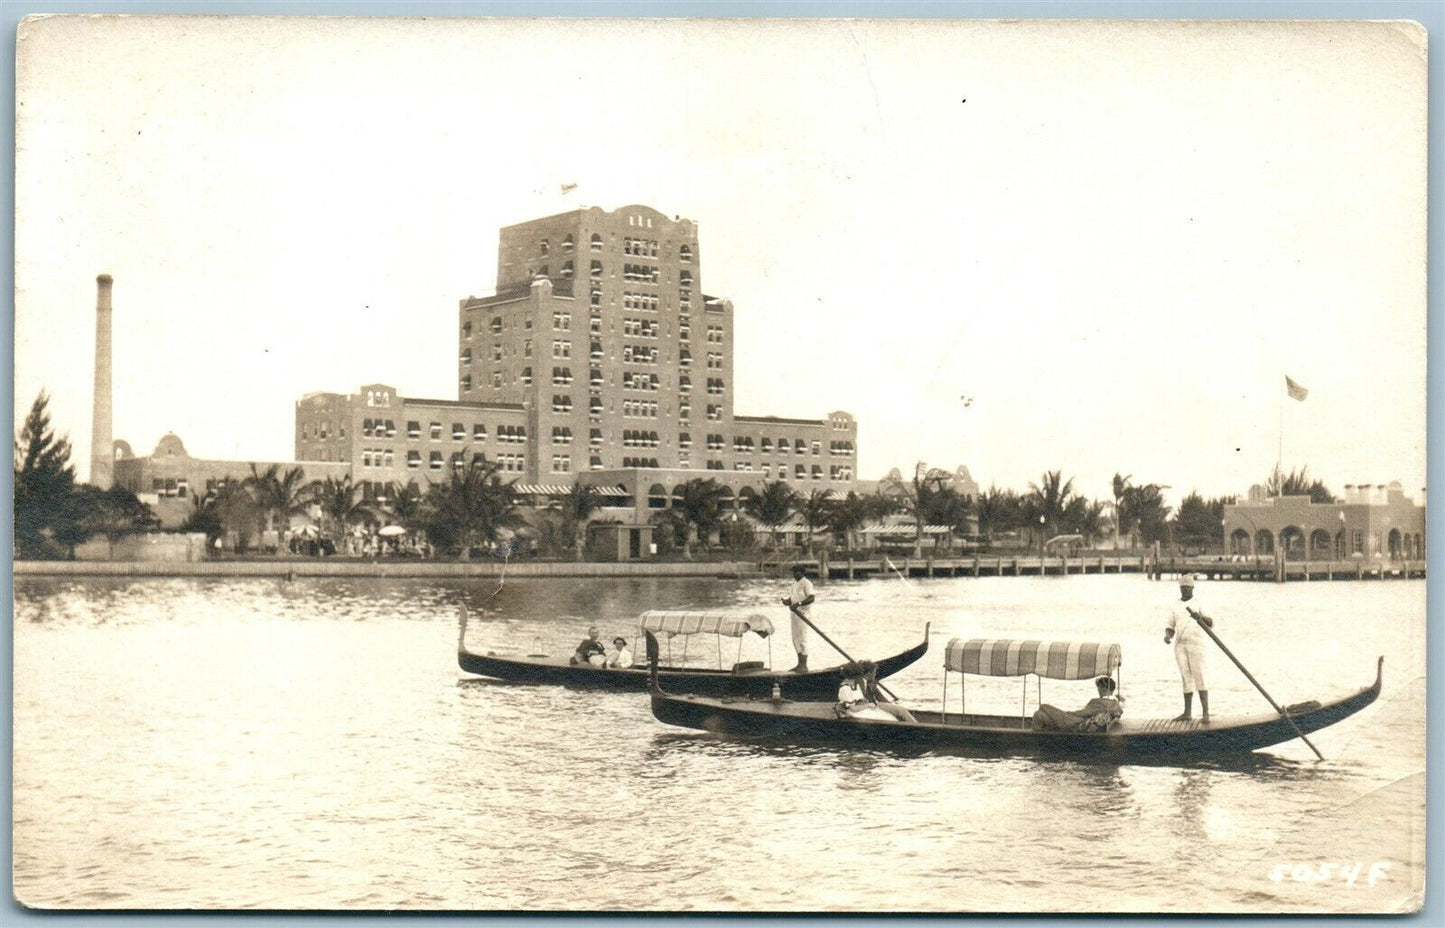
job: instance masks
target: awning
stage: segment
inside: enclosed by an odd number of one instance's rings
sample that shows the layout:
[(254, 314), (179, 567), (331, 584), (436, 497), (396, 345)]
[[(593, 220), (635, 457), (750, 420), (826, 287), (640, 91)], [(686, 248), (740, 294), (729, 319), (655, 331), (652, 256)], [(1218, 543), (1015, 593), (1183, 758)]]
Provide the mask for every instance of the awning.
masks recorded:
[(955, 639), (948, 643), (945, 654), (945, 669), (958, 672), (994, 676), (1020, 676), (1031, 673), (1055, 679), (1083, 679), (1112, 674), (1121, 664), (1121, 650), (1119, 644), (1057, 641), (1053, 642), (998, 639)]
[[(916, 532), (916, 526), (909, 524), (900, 524), (896, 523), (882, 524), (875, 523), (864, 527), (858, 531), (860, 535), (896, 535), (913, 537)], [(938, 535), (949, 534), (952, 530), (949, 526), (939, 525), (925, 525), (923, 531), (924, 535)]]
[(513, 488), (516, 493), (524, 495), (565, 495), (570, 493), (571, 487), (560, 485), (532, 485), (514, 484)]
[(731, 637), (740, 637), (751, 631), (763, 638), (773, 634), (774, 628), (770, 618), (760, 614), (743, 617), (721, 613), (674, 611), (647, 611), (640, 616), (639, 623), (643, 630), (666, 633), (669, 637), (679, 634), (716, 634)]

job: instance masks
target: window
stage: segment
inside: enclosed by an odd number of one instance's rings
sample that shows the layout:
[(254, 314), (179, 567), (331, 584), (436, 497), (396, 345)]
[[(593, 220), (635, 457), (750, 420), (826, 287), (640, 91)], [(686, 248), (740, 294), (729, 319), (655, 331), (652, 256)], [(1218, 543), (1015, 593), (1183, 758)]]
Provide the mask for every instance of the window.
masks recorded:
[(552, 430), (552, 440), (554, 444), (570, 444), (572, 440), (572, 433), (570, 428), (561, 426), (554, 426)]
[(420, 452), (416, 450), (409, 450), (407, 454), (407, 467), (411, 469), (416, 469), (420, 467), (421, 459)]
[(685, 403), (679, 406), (679, 418), (684, 421), (688, 420), (690, 416), (690, 405)]
[(600, 455), (592, 454), (589, 459), (589, 469), (596, 470), (604, 469), (603, 460)]
[(724, 445), (723, 435), (718, 434), (707, 434), (707, 449), (710, 451), (719, 451), (723, 449)]
[(555, 359), (568, 359), (571, 355), (571, 345), (570, 341), (558, 340), (553, 342), (552, 349), (552, 357)]
[(396, 428), (393, 420), (385, 420), (385, 437), (391, 438), (395, 436)]
[(466, 437), (466, 429), (464, 423), (452, 423), (452, 441), (464, 441)]
[(563, 473), (570, 472), (570, 455), (554, 455), (552, 458), (552, 472), (557, 473)]
[(533, 348), (532, 345), (532, 340), (528, 339), (524, 341), (524, 357), (528, 358), (532, 357)]
[(684, 432), (679, 434), (679, 441), (678, 439), (679, 448), (688, 449), (692, 446), (692, 441), (689, 433)]
[(590, 261), (590, 277), (593, 279), (601, 279), (603, 276), (603, 267), (602, 262), (596, 260)]
[(602, 290), (594, 285), (590, 291), (590, 305), (594, 307), (600, 306), (602, 301)]
[(803, 439), (799, 438), (794, 440), (794, 449), (796, 454), (801, 455), (806, 454), (806, 445)]
[(679, 248), (679, 261), (681, 262), (688, 263), (692, 261), (692, 257), (693, 253), (690, 244), (682, 244)]
[(560, 271), (560, 278), (569, 280), (573, 278), (574, 274), (574, 262), (568, 259), (563, 265)]
[(707, 383), (707, 392), (711, 395), (722, 395), (725, 391), (724, 381), (719, 378), (708, 378)]
[(596, 252), (601, 251), (603, 247), (603, 241), (600, 234), (595, 233), (590, 236), (590, 250)]
[(485, 441), (487, 437), (487, 431), (485, 425), (480, 423), (474, 424), (473, 433), (473, 441)]
[(799, 463), (795, 468), (795, 477), (799, 480), (804, 480), (807, 476), (807, 466)]
[(472, 334), (472, 325), (469, 320), (462, 325), (462, 337), (465, 339), (470, 339)]
[(503, 330), (503, 320), (499, 317), (493, 317), (490, 322), (490, 331), (494, 334), (500, 334)]
[(503, 358), (503, 346), (499, 343), (494, 343), (492, 350), (492, 361), (501, 361)]
[(429, 468), (432, 470), (438, 470), (442, 469), (443, 463), (443, 454), (439, 451), (431, 451), (429, 457)]
[(570, 331), (570, 313), (560, 312), (553, 313), (553, 327), (555, 330), (566, 331)]
[(601, 446), (603, 443), (603, 435), (601, 429), (592, 428), (589, 433), (589, 445), (595, 447)]
[(823, 476), (822, 465), (814, 464), (811, 469), (811, 475), (813, 480), (821, 480)]
[(471, 377), (469, 374), (463, 375), (459, 378), (459, 387), (462, 392), (468, 392), (471, 388)]
[(693, 275), (691, 270), (684, 269), (679, 272), (679, 286), (684, 287), (691, 287), (693, 282)]
[(416, 440), (420, 438), (420, 426), (418, 421), (414, 420), (410, 420), (407, 424), (407, 437), (412, 440)]
[(503, 385), (503, 375), (501, 371), (494, 371), (491, 376), (491, 386), (494, 388), (501, 388)]
[(600, 386), (604, 383), (602, 372), (600, 368), (593, 367), (589, 369), (589, 385), (594, 386)]
[(552, 373), (552, 383), (555, 385), (569, 385), (573, 382), (573, 377), (569, 367), (554, 367)]
[(533, 380), (531, 367), (524, 367), (521, 372), (520, 377), (522, 385), (531, 385)]
[(760, 449), (762, 453), (771, 453), (773, 449), (772, 440), (764, 436), (760, 441)]
[(432, 421), (430, 424), (430, 436), (431, 440), (440, 440), (442, 427), (440, 422), (436, 421)]
[(708, 369), (719, 370), (723, 368), (723, 361), (722, 354), (717, 352), (709, 352), (707, 355), (707, 365)]
[(602, 334), (601, 330), (602, 328), (600, 316), (594, 316), (590, 318), (589, 327), (589, 331), (591, 335), (600, 335)]
[(811, 451), (812, 455), (816, 456), (821, 454), (821, 442), (817, 440), (813, 440), (811, 443)]
[(690, 392), (692, 388), (692, 382), (689, 375), (683, 373), (679, 378), (679, 391), (685, 393)]
[(573, 236), (570, 233), (566, 235), (561, 243), (561, 251), (564, 253), (572, 253), (574, 249), (575, 245)]
[(465, 465), (464, 452), (457, 451), (451, 454), (450, 463), (453, 470), (461, 470)]
[(719, 326), (707, 325), (706, 339), (708, 343), (717, 344), (722, 344), (724, 340), (724, 336), (723, 329)]
[(707, 404), (706, 418), (711, 421), (718, 421), (721, 417), (721, 406), (713, 404)]
[(542, 238), (538, 244), (538, 254), (545, 256), (549, 251), (549, 244), (547, 238)]
[(552, 409), (554, 413), (570, 413), (573, 408), (572, 401), (569, 395), (553, 395), (552, 400)]

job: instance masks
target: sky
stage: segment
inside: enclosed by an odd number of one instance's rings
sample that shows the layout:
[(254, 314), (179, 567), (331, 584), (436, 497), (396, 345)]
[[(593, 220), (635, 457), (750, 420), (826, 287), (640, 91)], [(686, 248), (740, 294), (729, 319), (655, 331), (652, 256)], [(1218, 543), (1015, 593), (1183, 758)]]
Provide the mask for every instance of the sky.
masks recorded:
[[(1425, 481), (1426, 66), (1423, 33), (1401, 23), (368, 20), (52, 17), (21, 25), (17, 75), (15, 421), (43, 388), (84, 476), (88, 473), (96, 274), (114, 276), (114, 433), (143, 455), (174, 431), (195, 457), (291, 460), (294, 402), (307, 392), (389, 382), (407, 396), (455, 398), (457, 300), (493, 292), (499, 227), (580, 207), (643, 204), (697, 221), (706, 292), (734, 301), (736, 413), (815, 418), (843, 409), (859, 419), (858, 475), (869, 480), (920, 461), (1021, 490), (1057, 468), (1083, 493), (1106, 498), (1114, 473), (1209, 495), (1242, 494), (1282, 460), (1330, 484), (1399, 482), (1418, 500)], [(1284, 397), (1286, 375), (1310, 391), (1303, 403)]]

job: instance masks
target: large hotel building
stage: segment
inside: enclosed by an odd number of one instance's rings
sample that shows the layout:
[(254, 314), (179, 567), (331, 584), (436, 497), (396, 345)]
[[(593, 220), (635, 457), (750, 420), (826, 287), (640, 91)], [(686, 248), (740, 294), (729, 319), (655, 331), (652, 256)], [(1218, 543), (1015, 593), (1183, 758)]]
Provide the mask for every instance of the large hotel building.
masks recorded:
[(580, 479), (632, 497), (635, 508), (658, 508), (682, 483), (699, 476), (713, 477), (742, 496), (767, 480), (785, 480), (799, 489), (852, 490), (856, 471), (856, 422), (850, 414), (835, 411), (821, 420), (735, 415), (733, 372), (734, 309), (730, 301), (704, 294), (697, 225), (640, 205), (609, 211), (585, 208), (501, 229), (495, 295), (461, 299), (457, 319), (457, 399), (404, 398), (388, 383), (364, 384), (356, 394), (312, 393), (295, 404), (296, 460), (349, 463), (353, 477), (373, 491), (386, 484), (441, 482), (450, 469), (483, 454), (524, 487), (555, 491)]

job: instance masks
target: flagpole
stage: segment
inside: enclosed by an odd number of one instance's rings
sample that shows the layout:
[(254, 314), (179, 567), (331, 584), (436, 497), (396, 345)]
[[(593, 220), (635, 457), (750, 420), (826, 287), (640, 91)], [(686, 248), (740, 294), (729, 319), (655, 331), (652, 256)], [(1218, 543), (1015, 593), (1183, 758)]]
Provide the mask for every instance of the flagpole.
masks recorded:
[(1278, 440), (1276, 473), (1282, 474), (1283, 423), (1283, 413), (1285, 391), (1280, 392), (1278, 400), (1279, 409), (1278, 412), (1279, 416), (1278, 433)]

